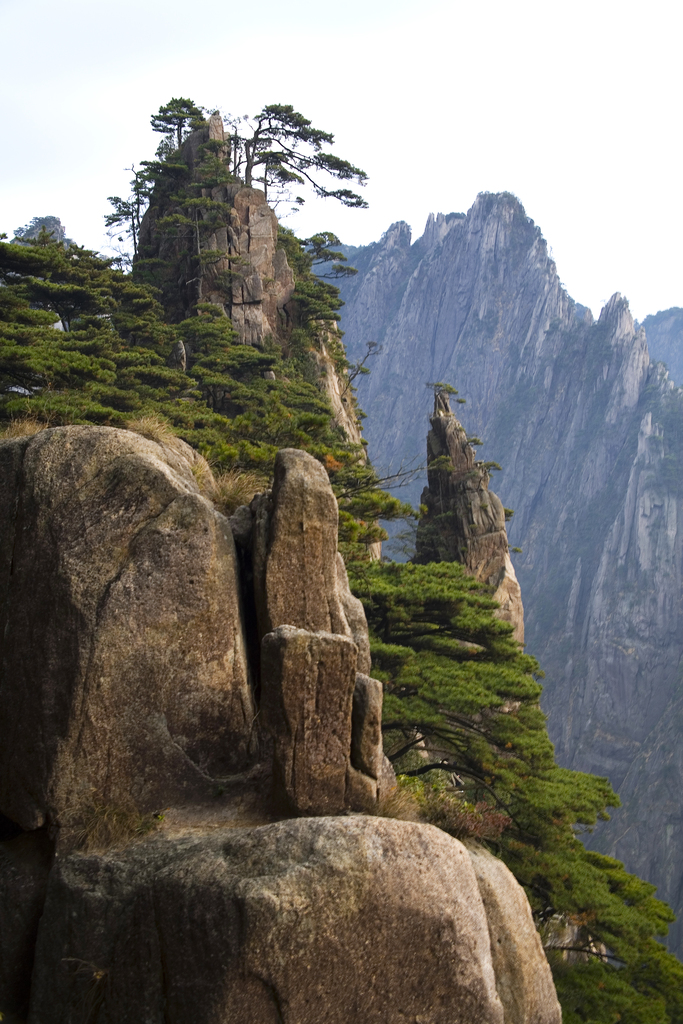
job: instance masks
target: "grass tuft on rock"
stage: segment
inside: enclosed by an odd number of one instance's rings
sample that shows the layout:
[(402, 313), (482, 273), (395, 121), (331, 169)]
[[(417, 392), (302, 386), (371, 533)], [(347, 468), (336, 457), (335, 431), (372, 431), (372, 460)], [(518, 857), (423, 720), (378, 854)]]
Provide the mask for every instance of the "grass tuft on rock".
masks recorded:
[(106, 851), (111, 848), (126, 846), (132, 842), (147, 835), (158, 827), (165, 816), (161, 813), (142, 813), (132, 804), (118, 804), (108, 803), (94, 794), (82, 810), (79, 823), (73, 830), (73, 837), (76, 848), (86, 853)]
[(4, 428), (0, 430), (0, 438), (9, 439), (34, 435), (50, 427), (49, 423), (33, 417), (12, 419)]
[(218, 510), (227, 516), (232, 515), (238, 507), (250, 503), (255, 494), (263, 491), (267, 488), (268, 482), (264, 476), (251, 471), (228, 470), (215, 476), (215, 489), (211, 499)]

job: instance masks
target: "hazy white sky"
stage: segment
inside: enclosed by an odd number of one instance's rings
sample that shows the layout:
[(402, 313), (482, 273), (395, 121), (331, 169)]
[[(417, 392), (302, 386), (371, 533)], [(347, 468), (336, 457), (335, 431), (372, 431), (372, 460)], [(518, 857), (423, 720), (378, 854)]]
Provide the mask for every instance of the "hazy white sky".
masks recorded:
[(0, 0), (2, 155), (0, 162), (0, 230), (10, 232), (36, 215), (56, 214), (79, 243), (102, 249), (107, 195), (124, 194), (129, 176), (123, 168), (152, 156), (160, 137), (149, 128), (149, 114), (174, 95), (190, 96), (201, 105), (239, 114), (256, 112), (266, 102), (290, 103), (337, 139), (334, 151), (368, 172), (367, 211), (344, 210), (332, 201), (310, 203), (288, 223), (302, 234), (329, 228), (351, 245), (375, 241), (393, 220), (408, 220), (417, 239), (429, 212), (466, 211), (479, 191), (514, 191), (550, 243), (563, 281), (575, 299), (597, 310), (615, 290), (626, 295), (637, 318), (683, 302), (681, 166), (681, 36), (683, 9), (671, 0), (575, 0), (571, 2), (534, 1), (348, 0), (334, 4), (321, 0), (261, 0), (260, 4), (212, 0), (193, 5), (181, 0)]

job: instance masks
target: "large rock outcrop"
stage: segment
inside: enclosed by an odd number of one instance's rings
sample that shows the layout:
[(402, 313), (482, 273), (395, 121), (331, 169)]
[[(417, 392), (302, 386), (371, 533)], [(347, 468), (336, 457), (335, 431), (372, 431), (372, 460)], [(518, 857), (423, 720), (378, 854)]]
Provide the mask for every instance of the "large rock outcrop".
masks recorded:
[[(370, 810), (385, 793), (380, 780), (393, 777), (390, 769), (367, 771), (351, 762), (352, 734), (352, 708), (357, 672), (359, 692), (366, 693), (370, 659), (368, 630), (361, 602), (350, 593), (344, 564), (337, 550), (338, 508), (324, 468), (313, 457), (297, 449), (282, 449), (276, 457), (272, 490), (255, 498), (251, 505), (252, 527), (242, 534), (242, 544), (250, 549), (257, 623), (261, 644), (261, 675), (263, 722), (275, 743), (275, 786), (278, 803), (297, 813), (337, 813), (345, 808)], [(376, 708), (358, 696), (354, 730), (367, 747), (371, 733), (375, 749), (369, 757), (373, 764), (383, 764), (381, 732), (368, 724), (376, 718)]]
[(488, 489), (489, 473), (485, 464), (476, 462), (474, 449), (469, 442), (465, 431), (451, 410), (447, 392), (439, 389), (435, 395), (434, 411), (427, 441), (427, 461), (428, 485), (422, 492), (421, 503), (427, 510), (418, 523), (415, 562), (456, 561), (464, 565), (470, 575), (492, 587), (494, 599), (499, 602), (498, 617), (513, 624), (515, 640), (524, 643), (524, 615), (520, 588), (509, 556), (504, 507), (498, 497)]
[[(92, 1021), (234, 1024), (428, 1021), (432, 1024), (556, 1024), (555, 1012), (533, 1016), (534, 993), (549, 966), (527, 935), (529, 910), (521, 891), (493, 902), (463, 845), (431, 826), (372, 816), (395, 782), (381, 744), (382, 684), (357, 668), (369, 665), (367, 624), (349, 589), (336, 547), (337, 509), (327, 477), (312, 456), (291, 450), (279, 453), (273, 489), (228, 521), (199, 492), (193, 468), (199, 457), (181, 442), (159, 444), (123, 430), (70, 426), (0, 443), (2, 663), (0, 685), (0, 1011), (39, 1024), (79, 1024)], [(513, 932), (523, 953), (518, 965), (510, 952)], [(143, 812), (162, 807), (164, 821)], [(303, 592), (310, 577), (313, 605)]]
[[(670, 931), (669, 947), (683, 953), (683, 818), (675, 796), (683, 787), (683, 766), (670, 746), (670, 723), (679, 713), (680, 664), (683, 658), (683, 438), (683, 392), (673, 386), (662, 366), (651, 362), (645, 332), (634, 324), (625, 299), (615, 294), (596, 320), (566, 294), (543, 236), (512, 195), (483, 194), (468, 213), (437, 220), (413, 246), (406, 224), (393, 225), (378, 244), (347, 252), (360, 274), (342, 283), (344, 340), (351, 360), (361, 357), (368, 337), (384, 346), (359, 386), (359, 401), (369, 415), (364, 424), (375, 464), (385, 469), (422, 456), (426, 414), (424, 381), (448, 381), (468, 400), (461, 417), (468, 431), (485, 441), (485, 458), (503, 466), (496, 478), (496, 493), (516, 512), (508, 528), (516, 574), (524, 592), (526, 648), (539, 659), (547, 677), (543, 703), (559, 763), (610, 778), (624, 804), (589, 840), (625, 862), (628, 869), (656, 884), (680, 918)], [(675, 326), (673, 314), (654, 318), (656, 357), (665, 359)], [(416, 483), (410, 496), (417, 505), (421, 484)]]
[(41, 924), (29, 1024), (80, 1024), (86, 1000), (96, 1001), (100, 1018), (128, 1022), (163, 1019), (168, 1024), (270, 1024), (347, 1024), (351, 1021), (376, 1024), (421, 1020), (441, 1024), (508, 1024), (496, 988), (486, 915), (469, 856), (461, 844), (431, 826), (358, 816), (286, 821), (255, 828), (218, 830), (211, 834), (162, 837), (98, 857), (70, 856), (53, 871)]
[(77, 426), (43, 431), (34, 437), (0, 441), (0, 521), (0, 811), (25, 829), (64, 825), (94, 793), (108, 804), (132, 800), (143, 811), (155, 810), (173, 802), (209, 796), (214, 779), (244, 767), (249, 761), (255, 710), (249, 676), (235, 547), (228, 522), (201, 494), (191, 468), (196, 455), (187, 445), (163, 446), (127, 431)]
[[(159, 221), (169, 217), (185, 218), (188, 210), (171, 195), (155, 195), (141, 222), (139, 242), (139, 258), (177, 266), (178, 273), (169, 284), (165, 303), (179, 321), (195, 314), (198, 303), (209, 303), (220, 308), (231, 321), (240, 342), (262, 349), (267, 342), (285, 346), (296, 317), (292, 305), (295, 282), (284, 248), (278, 242), (278, 220), (263, 191), (245, 186), (230, 173), (231, 151), (220, 114), (213, 113), (207, 126), (191, 133), (181, 147), (180, 158), (207, 206), (196, 209), (197, 235), (192, 242), (210, 256), (196, 268), (186, 260), (187, 237), (158, 229)], [(339, 370), (330, 352), (340, 344), (335, 324), (318, 323), (316, 346), (308, 355), (320, 389), (329, 401), (334, 422), (351, 442), (362, 443), (362, 433), (347, 372)], [(217, 385), (209, 387), (205, 398), (217, 412), (233, 417), (240, 410), (226, 389)], [(205, 159), (222, 161), (226, 183), (210, 188), (201, 186), (204, 176), (200, 165)], [(189, 344), (178, 341), (169, 359), (172, 367), (191, 371), (193, 353)]]

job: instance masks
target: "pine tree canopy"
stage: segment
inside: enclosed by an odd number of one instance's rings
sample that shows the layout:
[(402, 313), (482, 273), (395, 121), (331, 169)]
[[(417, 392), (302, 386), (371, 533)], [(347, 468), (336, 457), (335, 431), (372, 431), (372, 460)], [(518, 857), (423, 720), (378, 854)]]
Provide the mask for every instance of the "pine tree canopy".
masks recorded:
[(158, 113), (151, 116), (151, 124), (154, 131), (161, 133), (174, 140), (178, 149), (179, 149), (186, 134), (190, 131), (203, 126), (206, 122), (204, 117), (205, 111), (189, 99), (181, 97), (171, 99), (168, 103), (160, 107)]
[[(318, 196), (335, 198), (347, 206), (365, 208), (367, 204), (360, 195), (347, 189), (331, 188), (324, 185), (319, 173), (343, 181), (355, 181), (362, 186), (367, 180), (367, 175), (360, 168), (333, 154), (324, 152), (322, 146), (334, 144), (334, 135), (311, 126), (311, 122), (290, 105), (269, 104), (253, 117), (240, 118), (228, 117), (234, 154), (233, 171), (239, 176), (243, 176), (247, 187), (257, 180), (262, 182), (267, 195), (269, 186), (280, 186), (286, 192), (291, 184), (308, 184)], [(255, 179), (255, 171), (262, 167), (262, 178)], [(303, 203), (303, 199), (298, 195), (296, 202)]]
[[(206, 303), (179, 324), (169, 323), (152, 290), (95, 253), (75, 246), (67, 248), (46, 238), (33, 245), (0, 244), (0, 424), (28, 418), (51, 425), (89, 423), (122, 427), (144, 416), (157, 416), (207, 457), (218, 471), (230, 469), (257, 472), (266, 485), (279, 447), (300, 447), (324, 463), (340, 503), (340, 542), (347, 557), (367, 558), (367, 545), (387, 535), (379, 522), (409, 515), (412, 509), (379, 488), (376, 474), (367, 462), (362, 446), (348, 441), (333, 420), (329, 402), (320, 389), (309, 353), (315, 342), (315, 326), (294, 327), (284, 347), (272, 343), (265, 352), (237, 342), (232, 324), (219, 307)], [(194, 353), (189, 373), (169, 366), (169, 357), (180, 341)], [(216, 411), (219, 395), (223, 408), (227, 400), (229, 414)]]

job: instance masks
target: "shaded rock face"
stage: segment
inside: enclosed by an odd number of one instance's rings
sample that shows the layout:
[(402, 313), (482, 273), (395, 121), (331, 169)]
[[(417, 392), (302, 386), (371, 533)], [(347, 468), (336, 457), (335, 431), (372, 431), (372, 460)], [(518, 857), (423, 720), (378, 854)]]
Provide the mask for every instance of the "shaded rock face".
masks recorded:
[[(495, 490), (516, 513), (508, 526), (509, 542), (524, 549), (512, 557), (524, 597), (526, 649), (538, 658), (547, 677), (543, 703), (558, 760), (566, 766), (610, 777), (624, 804), (589, 840), (653, 883), (680, 916), (670, 933), (669, 947), (683, 953), (683, 817), (677, 796), (683, 788), (683, 770), (669, 726), (679, 713), (679, 667), (683, 660), (683, 395), (649, 357), (645, 331), (635, 326), (625, 299), (615, 294), (596, 320), (566, 294), (542, 235), (512, 195), (481, 195), (466, 216), (451, 218), (446, 234), (429, 232), (412, 246), (407, 225), (393, 225), (380, 243), (348, 253), (360, 274), (342, 283), (344, 340), (351, 360), (362, 355), (368, 336), (384, 346), (359, 386), (359, 401), (369, 414), (364, 426), (375, 464), (383, 469), (422, 455), (426, 415), (424, 382), (446, 380), (468, 400), (461, 417), (468, 431), (485, 441), (485, 458), (501, 464)], [(418, 484), (409, 496), (418, 503)]]
[[(70, 856), (53, 871), (41, 925), (29, 1024), (81, 1024), (84, 999), (90, 991), (98, 1000), (100, 1017), (126, 1022), (160, 1019), (170, 1024), (233, 1022), (237, 1024), (337, 1024), (424, 1020), (434, 1024), (502, 1024), (506, 1019), (496, 988), (487, 920), (468, 853), (460, 843), (431, 826), (361, 816), (285, 821), (257, 828), (221, 829), (209, 834), (163, 838), (97, 857)], [(82, 971), (64, 969), (64, 962), (89, 966)]]
[(356, 411), (355, 401), (347, 373), (338, 371), (328, 351), (329, 342), (335, 340), (336, 324), (332, 323), (327, 331), (328, 342), (323, 341), (323, 331), (320, 332), (319, 349), (309, 353), (310, 358), (314, 361), (318, 373), (320, 389), (324, 391), (332, 409), (334, 421), (344, 432), (350, 441), (358, 444), (362, 443), (362, 432)]
[(498, 994), (504, 1007), (505, 1024), (561, 1024), (562, 1015), (551, 974), (525, 893), (505, 864), (480, 846), (470, 845), (468, 849), (487, 917), (492, 958)]
[(3, 526), (0, 560), (0, 811), (26, 829), (63, 824), (94, 791), (106, 802), (133, 801), (144, 811), (209, 793), (212, 779), (248, 764), (255, 710), (250, 686), (234, 543), (228, 522), (201, 496), (191, 470), (194, 453), (181, 443), (178, 450), (162, 447), (132, 433), (108, 428), (70, 427), (44, 431), (32, 438), (0, 441), (0, 516)]
[(497, 496), (488, 489), (489, 474), (485, 466), (475, 461), (475, 453), (462, 426), (451, 411), (448, 394), (437, 391), (427, 446), (428, 486), (422, 491), (421, 504), (428, 509), (418, 524), (415, 562), (422, 563), (445, 561), (459, 561), (476, 579), (493, 587), (493, 597), (500, 602), (498, 617), (514, 625), (514, 636), (520, 643), (524, 643), (524, 616), (520, 588), (509, 556), (504, 507)]
[(0, 1012), (16, 1014), (24, 1018), (28, 1010), (34, 955), (39, 923), (44, 904), (49, 873), (52, 861), (53, 844), (49, 840), (46, 829), (24, 834), (0, 843)]

